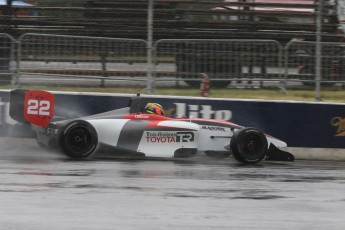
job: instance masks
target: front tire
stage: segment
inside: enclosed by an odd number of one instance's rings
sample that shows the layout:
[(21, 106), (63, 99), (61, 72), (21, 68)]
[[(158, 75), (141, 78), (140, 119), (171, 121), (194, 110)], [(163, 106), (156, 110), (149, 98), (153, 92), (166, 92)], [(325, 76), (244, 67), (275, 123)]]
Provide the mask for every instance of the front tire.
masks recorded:
[(262, 160), (265, 156), (267, 152), (268, 148), (268, 144), (266, 136), (260, 131), (254, 128), (244, 128), (237, 131), (231, 139), (230, 145), (234, 158), (238, 161), (242, 163), (254, 164)]
[(61, 131), (59, 140), (60, 146), (63, 152), (68, 156), (75, 159), (81, 159), (89, 157), (95, 150), (97, 146), (98, 142), (98, 137), (97, 133), (95, 129), (89, 122), (81, 120), (77, 120), (71, 122), (64, 126), (64, 127)]

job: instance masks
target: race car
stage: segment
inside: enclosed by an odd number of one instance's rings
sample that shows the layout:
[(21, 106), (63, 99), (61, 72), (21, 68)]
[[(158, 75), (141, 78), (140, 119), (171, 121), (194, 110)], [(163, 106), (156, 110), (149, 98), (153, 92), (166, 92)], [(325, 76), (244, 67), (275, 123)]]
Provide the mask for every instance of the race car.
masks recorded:
[(127, 107), (93, 115), (71, 119), (54, 116), (54, 96), (51, 92), (36, 90), (12, 90), (10, 104), (10, 115), (14, 120), (24, 123), (30, 123), (37, 139), (37, 143), (44, 148), (55, 148), (60, 150), (69, 157), (76, 159), (88, 158), (98, 151), (105, 151), (109, 154), (145, 157), (184, 158), (195, 156), (203, 153), (210, 157), (221, 158), (232, 156), (239, 162), (251, 164), (264, 160), (294, 161), (293, 155), (280, 149), (288, 146), (285, 142), (264, 133), (254, 127), (245, 127), (223, 120), (206, 119), (182, 117), (177, 118), (151, 114), (142, 113), (141, 97), (139, 94), (132, 97)]

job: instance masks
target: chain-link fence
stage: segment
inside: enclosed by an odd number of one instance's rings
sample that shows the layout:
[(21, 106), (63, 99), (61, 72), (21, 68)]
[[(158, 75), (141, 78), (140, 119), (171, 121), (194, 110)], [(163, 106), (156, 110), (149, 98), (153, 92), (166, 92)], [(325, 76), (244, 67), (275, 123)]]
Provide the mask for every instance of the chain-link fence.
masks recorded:
[[(274, 39), (284, 43), (295, 37), (302, 37), (309, 40), (315, 38), (315, 21), (318, 1), (309, 0), (291, 1), (262, 1), (258, 2), (253, 0), (235, 0), (231, 1), (219, 0), (201, 0), (197, 1), (183, 0), (174, 1), (158, 0), (152, 0), (153, 6), (153, 36), (155, 41), (162, 39), (200, 39)], [(125, 38), (146, 39), (147, 35), (148, 0), (41, 0), (11, 1), (5, 0), (6, 4), (0, 5), (0, 31), (10, 28), (13, 36), (18, 37), (25, 33), (42, 33)], [(339, 38), (336, 34), (337, 24), (335, 1), (323, 0), (324, 15), (323, 32), (323, 41)]]

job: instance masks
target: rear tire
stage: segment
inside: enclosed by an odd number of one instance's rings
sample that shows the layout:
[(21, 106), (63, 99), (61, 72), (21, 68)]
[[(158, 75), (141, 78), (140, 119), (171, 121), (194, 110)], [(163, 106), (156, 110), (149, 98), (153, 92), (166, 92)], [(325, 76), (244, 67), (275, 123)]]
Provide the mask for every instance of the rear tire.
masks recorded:
[(80, 159), (89, 157), (95, 150), (97, 146), (98, 142), (98, 136), (96, 131), (94, 127), (89, 123), (85, 121), (81, 120), (77, 120), (71, 122), (64, 126), (64, 127), (61, 131), (59, 139), (59, 143), (62, 150), (66, 155), (72, 158), (76, 159)]
[(244, 128), (237, 131), (231, 139), (230, 145), (234, 158), (238, 161), (242, 163), (254, 164), (262, 160), (265, 156), (267, 152), (268, 148), (268, 144), (266, 136), (260, 131), (254, 128)]

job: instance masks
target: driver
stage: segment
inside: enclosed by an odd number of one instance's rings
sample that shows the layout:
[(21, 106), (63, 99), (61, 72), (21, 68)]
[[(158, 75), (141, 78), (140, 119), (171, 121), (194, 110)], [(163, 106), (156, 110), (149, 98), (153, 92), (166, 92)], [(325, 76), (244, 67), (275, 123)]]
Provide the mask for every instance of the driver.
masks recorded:
[(160, 104), (156, 103), (147, 103), (147, 104), (144, 109), (144, 113), (150, 114), (154, 114), (163, 116), (165, 115), (164, 110), (164, 109)]

